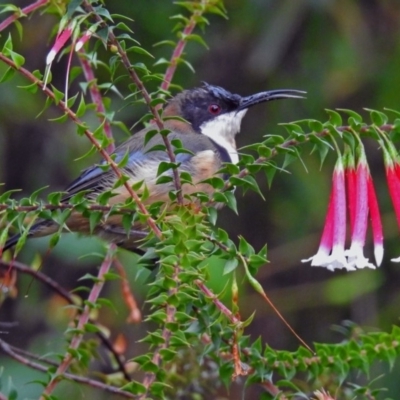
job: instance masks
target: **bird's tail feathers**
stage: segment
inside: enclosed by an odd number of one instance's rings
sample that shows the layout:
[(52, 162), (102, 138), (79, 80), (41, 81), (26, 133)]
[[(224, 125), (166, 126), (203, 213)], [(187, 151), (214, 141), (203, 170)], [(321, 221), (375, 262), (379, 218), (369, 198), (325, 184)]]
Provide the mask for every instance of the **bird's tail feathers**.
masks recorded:
[[(47, 220), (43, 220), (38, 222), (31, 227), (27, 235), (27, 238), (45, 236), (55, 232), (58, 226), (53, 221)], [(10, 249), (16, 245), (22, 235), (18, 233), (9, 238), (2, 249), (0, 249), (0, 253)]]
[(16, 234), (14, 235), (8, 239), (2, 249), (0, 249), (3, 252), (15, 246), (20, 238), (21, 236), (20, 234)]

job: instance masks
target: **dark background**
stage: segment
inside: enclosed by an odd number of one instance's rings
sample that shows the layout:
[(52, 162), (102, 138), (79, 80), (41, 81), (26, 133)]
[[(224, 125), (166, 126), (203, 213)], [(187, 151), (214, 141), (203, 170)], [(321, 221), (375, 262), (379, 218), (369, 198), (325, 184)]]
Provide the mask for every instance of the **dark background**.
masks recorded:
[[(350, 108), (368, 118), (363, 108), (399, 108), (400, 66), (400, 3), (396, 0), (363, 1), (343, 0), (231, 0), (225, 2), (229, 20), (209, 14), (210, 25), (204, 29), (204, 37), (209, 50), (192, 41), (186, 48), (186, 56), (196, 70), (195, 75), (181, 64), (173, 82), (187, 89), (206, 81), (243, 95), (270, 89), (287, 88), (308, 91), (307, 100), (288, 100), (260, 105), (251, 109), (243, 121), (241, 133), (237, 140), (239, 146), (250, 144), (267, 134), (284, 134), (284, 129), (277, 124), (305, 118), (327, 120), (326, 108)], [(349, 319), (369, 329), (389, 330), (392, 324), (398, 324), (398, 292), (399, 266), (389, 260), (400, 255), (398, 231), (384, 177), (382, 155), (376, 143), (366, 140), (369, 164), (378, 192), (385, 232), (385, 259), (380, 269), (348, 273), (340, 271), (334, 273), (300, 262), (316, 252), (323, 225), (335, 157), (331, 153), (322, 167), (318, 158), (305, 149), (303, 158), (307, 171), (299, 161), (290, 165), (285, 172), (277, 174), (270, 189), (264, 176), (259, 179), (265, 201), (255, 194), (237, 192), (239, 216), (226, 208), (220, 212), (219, 222), (234, 239), (242, 235), (258, 249), (268, 242), (270, 263), (261, 269), (257, 277), (270, 297), (300, 335), (308, 342), (338, 342), (344, 337), (331, 327)], [(50, 186), (44, 193), (62, 189), (90, 163), (88, 159), (73, 161), (90, 149), (87, 140), (77, 136), (72, 123), (58, 124), (47, 120), (60, 114), (52, 108), (36, 118), (44, 104), (45, 96), (30, 94), (14, 87), (25, 82), (18, 76), (0, 87), (0, 181), (5, 183), (4, 189), (22, 189), (15, 197), (28, 195), (40, 187)], [(0, 321), (19, 321), (19, 326), (10, 330), (4, 338), (16, 345), (41, 354), (65, 349), (63, 334), (68, 319), (61, 301), (38, 283), (33, 283), (26, 298), (28, 279), (20, 276), (18, 297), (7, 299), (0, 310)], [(185, 11), (169, 1), (142, 0), (136, 2), (121, 0), (105, 3), (110, 10), (135, 19), (129, 25), (135, 33), (134, 37), (157, 58), (170, 58), (171, 47), (151, 47), (162, 39), (176, 39), (171, 31), (176, 22), (168, 17)], [(88, 252), (102, 250), (101, 241), (65, 234), (60, 243), (44, 261), (43, 271), (70, 290), (79, 285), (78, 278), (88, 272), (96, 273), (97, 258), (79, 258)], [(243, 284), (240, 288), (241, 315), (246, 318), (256, 311), (254, 321), (247, 331), (254, 339), (261, 335), (264, 342), (277, 349), (295, 349), (299, 344), (278, 318), (256, 293)], [(27, 68), (44, 70), (44, 61), (53, 40), (49, 37), (57, 17), (36, 15), (24, 20), (24, 40), (19, 41), (15, 28), (7, 30), (0, 39), (4, 43), (10, 30), (18, 51), (25, 56)], [(112, 339), (121, 331), (130, 340), (129, 356), (138, 354), (142, 347), (134, 342), (145, 335), (146, 326), (126, 324), (127, 311), (122, 301), (118, 281), (106, 284), (104, 296), (109, 296), (118, 306), (118, 312), (109, 309), (101, 310), (101, 322), (110, 329)], [(6, 365), (5, 377), (11, 375), (22, 396), (36, 397), (41, 389), (36, 385), (21, 385), (41, 376), (1, 356), (0, 365)], [(127, 126), (132, 126), (146, 110), (143, 105), (125, 105), (121, 99), (113, 95), (112, 108)], [(126, 253), (121, 256), (131, 279), (131, 285), (141, 305), (147, 290), (143, 273), (137, 282), (133, 256)], [(30, 240), (19, 259), (29, 264), (37, 261), (37, 254), (45, 255), (48, 240)], [(65, 56), (53, 65), (53, 82), (60, 91), (64, 88), (66, 60)], [(379, 385), (389, 387), (392, 398), (400, 389), (396, 372), (379, 381)], [(212, 266), (210, 284), (216, 292), (224, 286), (220, 266)], [(100, 82), (108, 77), (100, 66), (98, 74)], [(367, 254), (372, 258), (372, 244), (368, 241)], [(81, 396), (81, 388), (67, 396)], [(117, 141), (124, 140), (124, 135), (116, 131)], [(387, 371), (377, 366), (376, 374)], [(155, 67), (155, 71), (162, 72), (164, 67)], [(239, 398), (232, 393), (227, 397), (234, 399)], [(78, 89), (74, 83), (71, 95)], [(0, 74), (6, 69), (0, 64)]]

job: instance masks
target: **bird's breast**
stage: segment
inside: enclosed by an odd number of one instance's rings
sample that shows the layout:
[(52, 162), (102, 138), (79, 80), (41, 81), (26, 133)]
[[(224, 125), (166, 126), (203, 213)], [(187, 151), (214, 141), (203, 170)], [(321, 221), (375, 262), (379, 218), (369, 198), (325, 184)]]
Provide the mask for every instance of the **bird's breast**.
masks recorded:
[[(221, 168), (221, 159), (216, 150), (203, 150), (190, 157), (187, 161), (181, 163), (178, 170), (190, 173), (192, 179), (192, 183), (186, 183), (182, 184), (182, 189), (183, 195), (189, 195), (201, 191), (211, 195), (214, 191), (213, 187), (203, 181), (216, 175), (217, 171)], [(169, 202), (169, 192), (176, 189), (174, 182), (163, 183), (159, 184), (157, 182), (158, 178), (157, 173), (160, 162), (166, 160), (154, 160), (135, 166), (134, 173), (128, 172), (129, 179), (127, 183), (131, 186), (143, 181), (147, 188), (147, 190), (150, 195), (143, 203), (150, 204), (159, 201)], [(114, 189), (115, 196), (110, 199), (110, 204), (116, 204), (125, 202), (130, 196), (124, 185)], [(168, 170), (161, 175), (172, 176), (173, 174), (172, 170)]]

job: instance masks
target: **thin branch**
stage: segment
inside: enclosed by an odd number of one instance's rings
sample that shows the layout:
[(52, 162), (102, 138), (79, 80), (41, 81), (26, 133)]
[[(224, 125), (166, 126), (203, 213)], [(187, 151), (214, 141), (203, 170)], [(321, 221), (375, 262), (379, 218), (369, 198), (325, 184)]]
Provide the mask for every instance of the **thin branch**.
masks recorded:
[(276, 399), (281, 400), (288, 400), (288, 399), (277, 386), (275, 386), (271, 380), (266, 379), (266, 380), (260, 383), (263, 388)]
[(236, 324), (240, 324), (242, 321), (235, 316), (218, 298), (203, 282), (199, 280), (195, 280), (194, 282), (199, 288), (207, 297), (211, 299), (214, 304), (222, 313), (226, 315), (231, 322), (231, 323)]
[(16, 12), (12, 15), (4, 20), (0, 25), (0, 32), (2, 31), (22, 16), (25, 16), (39, 8), (40, 8), (46, 5), (51, 1), (49, 0), (39, 0), (34, 3), (31, 4), (20, 10), (20, 12)]
[[(15, 201), (13, 204), (0, 204), (0, 212), (6, 210), (21, 212), (27, 212), (49, 210), (49, 211), (62, 210), (72, 210), (76, 209), (77, 205), (66, 203), (61, 203), (56, 205), (52, 204), (43, 204), (43, 203), (26, 206), (15, 205)], [(87, 206), (86, 210), (91, 211), (101, 211), (107, 213), (112, 211), (114, 212), (123, 214), (128, 213), (133, 213), (131, 208), (111, 206), (95, 204), (91, 205)], [(81, 207), (81, 203), (79, 206)]]
[(112, 264), (116, 248), (116, 244), (110, 244), (107, 254), (99, 270), (98, 276), (92, 288), (85, 306), (82, 313), (79, 318), (76, 329), (77, 333), (73, 336), (67, 353), (46, 387), (42, 394), (43, 399), (51, 394), (60, 380), (60, 378), (66, 372), (74, 358), (74, 357), (70, 350), (76, 350), (78, 349), (83, 338), (83, 334), (85, 330), (85, 326), (89, 321), (89, 316), (93, 305), (98, 298), (105, 282), (104, 276), (109, 270)]
[(53, 291), (57, 293), (69, 303), (77, 305), (68, 291), (67, 291), (55, 281), (46, 275), (39, 271), (33, 269), (15, 260), (11, 262), (7, 262), (0, 259), (0, 268), (8, 270), (11, 267), (22, 273), (27, 274), (32, 276), (43, 283), (47, 286)]
[[(118, 395), (122, 396), (126, 398), (136, 398), (136, 396), (131, 393), (125, 391), (107, 384), (87, 378), (75, 375), (68, 373), (64, 373), (62, 376), (67, 379), (80, 383), (84, 384)], [(48, 368), (38, 363), (32, 361), (16, 353), (10, 345), (4, 341), (0, 339), (0, 349), (6, 354), (15, 360), (24, 365), (42, 372), (46, 373), (48, 372)]]
[(57, 100), (55, 95), (48, 87), (44, 88), (43, 82), (41, 81), (26, 69), (22, 67), (17, 67), (15, 63), (1, 52), (0, 53), (0, 60), (14, 69), (42, 89), (45, 94), (54, 101), (57, 106), (77, 125), (83, 128), (83, 132), (97, 150), (107, 162), (118, 178), (124, 182), (123, 185), (126, 189), (129, 195), (132, 197), (140, 211), (146, 218), (146, 222), (150, 228), (158, 238), (162, 239), (162, 234), (155, 222), (148, 212), (137, 193), (132, 188), (126, 180), (125, 182), (123, 175), (118, 166), (96, 139), (94, 135), (67, 105), (62, 101)]
[(121, 277), (121, 286), (122, 296), (125, 303), (130, 311), (127, 320), (128, 323), (140, 323), (142, 320), (142, 315), (135, 298), (133, 294), (129, 285), (128, 279), (126, 275), (125, 270), (122, 264), (117, 257), (114, 260), (114, 265), (116, 269)]
[[(113, 32), (102, 18), (87, 0), (83, 0), (82, 5), (87, 12), (92, 14), (101, 27), (108, 30), (108, 41), (116, 48), (118, 53), (121, 58), (122, 63), (127, 70), (130, 77), (139, 90), (152, 115), (157, 126), (160, 131), (164, 129), (164, 123), (157, 110), (156, 107), (151, 104), (152, 100), (148, 92), (143, 83), (140, 79), (130, 61), (126, 52), (122, 47)], [(177, 192), (177, 200), (179, 204), (183, 204), (183, 196), (181, 188), (182, 188), (179, 172), (177, 168), (173, 168), (173, 173), (174, 182)], [(162, 135), (162, 139), (166, 148), (166, 151), (172, 163), (176, 163), (176, 158), (171, 144), (166, 136)]]
[[(19, 272), (33, 276), (37, 280), (41, 282), (47, 286), (53, 291), (59, 294), (63, 298), (71, 305), (75, 305), (77, 304), (73, 296), (55, 281), (46, 275), (39, 271), (34, 270), (31, 268), (15, 260), (10, 263), (0, 259), (0, 268), (8, 270), (10, 267), (10, 265)], [(99, 331), (95, 333), (100, 339), (103, 344), (113, 355), (118, 365), (119, 369), (122, 373), (127, 381), (132, 380), (126, 369), (124, 364), (116, 350), (114, 349), (113, 345), (109, 339), (105, 336), (103, 332)], [(91, 324), (96, 322), (90, 320)]]

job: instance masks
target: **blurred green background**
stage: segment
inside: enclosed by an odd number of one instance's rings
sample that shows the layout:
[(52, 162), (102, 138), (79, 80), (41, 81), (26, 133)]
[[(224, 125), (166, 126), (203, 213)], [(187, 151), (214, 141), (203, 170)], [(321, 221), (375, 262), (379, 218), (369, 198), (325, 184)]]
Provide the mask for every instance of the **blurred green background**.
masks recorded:
[[(286, 133), (278, 124), (304, 118), (327, 119), (324, 109), (349, 108), (367, 116), (364, 107), (382, 110), (386, 107), (399, 110), (400, 66), (400, 1), (394, 0), (227, 0), (228, 20), (209, 14), (210, 25), (203, 31), (209, 50), (192, 41), (186, 48), (187, 58), (196, 70), (195, 75), (184, 66), (179, 66), (174, 83), (188, 89), (205, 81), (244, 95), (264, 90), (282, 88), (302, 89), (308, 92), (307, 100), (287, 100), (253, 107), (244, 119), (237, 145), (242, 146), (258, 141), (263, 135)], [(302, 153), (307, 170), (298, 162), (290, 165), (287, 173), (278, 173), (270, 189), (263, 175), (258, 177), (266, 201), (255, 194), (237, 192), (239, 216), (226, 208), (220, 212), (219, 223), (235, 239), (241, 234), (257, 249), (268, 243), (270, 263), (260, 270), (258, 277), (268, 295), (300, 335), (308, 342), (338, 342), (344, 337), (331, 327), (349, 319), (370, 329), (389, 330), (398, 320), (400, 266), (389, 261), (400, 254), (400, 240), (384, 177), (382, 157), (376, 142), (365, 140), (369, 163), (378, 193), (385, 228), (385, 259), (380, 269), (348, 273), (339, 271), (334, 273), (300, 262), (316, 252), (322, 230), (329, 192), (334, 155), (330, 155), (322, 168), (318, 158), (310, 154), (310, 147)], [(88, 165), (89, 160), (73, 161), (90, 149), (86, 139), (76, 136), (73, 124), (58, 124), (47, 120), (60, 114), (53, 108), (36, 118), (44, 104), (45, 96), (35, 96), (15, 87), (26, 82), (18, 76), (0, 87), (0, 181), (5, 183), (4, 190), (22, 189), (15, 197), (28, 195), (38, 188), (49, 185), (48, 191), (61, 190)], [(62, 335), (67, 322), (66, 312), (60, 311), (60, 300), (35, 281), (25, 296), (30, 279), (21, 276), (18, 280), (18, 297), (6, 299), (0, 310), (0, 321), (18, 321), (19, 325), (5, 332), (4, 339), (15, 345), (41, 353), (64, 350), (65, 341)], [(136, 0), (105, 1), (110, 12), (126, 15), (134, 19), (129, 25), (135, 33), (135, 38), (157, 57), (170, 58), (170, 47), (152, 47), (155, 42), (176, 37), (171, 31), (175, 24), (168, 16), (184, 12), (170, 1)], [(80, 258), (90, 250), (102, 252), (102, 244), (97, 240), (65, 234), (60, 243), (44, 261), (43, 271), (68, 289), (81, 285), (77, 279), (87, 272), (96, 273), (97, 259)], [(254, 339), (261, 335), (264, 342), (277, 349), (295, 349), (299, 344), (278, 318), (256, 293), (244, 285), (240, 285), (241, 314), (244, 319), (256, 311), (254, 321), (247, 331)], [(24, 40), (20, 41), (14, 27), (5, 31), (0, 39), (2, 44), (11, 31), (17, 51), (26, 56), (26, 68), (44, 70), (44, 61), (52, 42), (49, 38), (57, 17), (36, 15), (24, 20)], [(118, 312), (109, 309), (101, 310), (100, 321), (110, 329), (112, 340), (122, 331), (129, 340), (128, 356), (138, 355), (144, 346), (135, 342), (145, 335), (146, 325), (126, 324), (127, 310), (121, 298), (119, 282), (106, 284), (104, 296), (109, 296), (118, 306)], [(25, 383), (41, 376), (0, 355), (0, 364), (6, 367), (3, 378), (11, 376), (22, 397), (36, 398), (40, 391), (39, 385)], [(136, 281), (135, 258), (121, 251), (122, 260), (131, 279), (131, 285), (145, 314), (147, 309), (143, 302), (147, 288), (144, 274)], [(145, 111), (144, 105), (126, 106), (115, 96), (112, 107), (118, 118), (131, 127)], [(44, 255), (48, 240), (31, 240), (18, 258), (29, 264), (38, 252)], [(53, 84), (63, 91), (67, 56), (53, 65)], [(378, 385), (389, 387), (392, 398), (400, 391), (400, 382), (396, 377), (400, 367), (396, 364), (394, 373), (379, 381)], [(210, 284), (217, 292), (225, 285), (221, 276), (222, 266), (215, 266), (210, 272)], [(83, 389), (76, 387), (76, 392), (67, 392), (63, 398), (81, 398)], [(250, 388), (244, 398), (254, 398), (260, 393), (257, 388)], [(99, 68), (99, 80), (107, 79), (107, 75)], [(240, 392), (227, 395), (231, 399), (240, 399)], [(368, 240), (367, 253), (372, 258), (372, 246)], [(387, 370), (377, 366), (376, 374)], [(5, 71), (4, 65), (0, 64), (0, 75)], [(155, 67), (154, 71), (163, 72), (163, 67)], [(71, 94), (75, 93), (77, 86), (72, 85)], [(68, 386), (61, 384), (58, 393)], [(14, 1), (22, 6), (30, 3)], [(118, 141), (125, 137), (117, 133)]]

